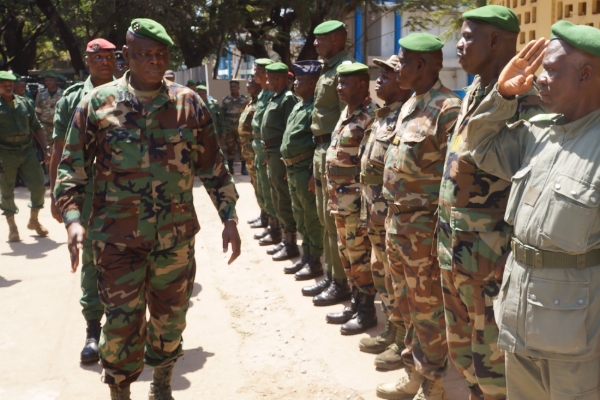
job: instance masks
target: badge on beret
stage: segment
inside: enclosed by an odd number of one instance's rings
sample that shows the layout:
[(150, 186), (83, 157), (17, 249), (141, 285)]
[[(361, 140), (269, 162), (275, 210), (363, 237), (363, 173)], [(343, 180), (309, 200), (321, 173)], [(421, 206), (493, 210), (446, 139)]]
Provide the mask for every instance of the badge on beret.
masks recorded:
[(98, 51), (100, 48), (100, 46), (98, 42), (96, 42), (92, 45), (92, 49), (95, 51)]
[(140, 28), (140, 26), (139, 22), (135, 22), (132, 27), (132, 28), (134, 32), (138, 32)]

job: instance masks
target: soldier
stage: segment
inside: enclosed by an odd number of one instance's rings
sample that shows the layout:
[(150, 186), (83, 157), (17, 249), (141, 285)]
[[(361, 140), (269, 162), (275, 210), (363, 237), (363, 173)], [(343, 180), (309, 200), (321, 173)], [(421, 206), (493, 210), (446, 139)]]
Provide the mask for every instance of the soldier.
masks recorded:
[(268, 176), (272, 201), (275, 209), (275, 215), (283, 229), (284, 236), (281, 242), (268, 251), (274, 261), (284, 261), (299, 255), (299, 249), (297, 245), (297, 228), (292, 209), (290, 194), (286, 178), (286, 167), (281, 158), (281, 146), (289, 115), (298, 101), (295, 95), (288, 89), (287, 82), (288, 66), (280, 62), (270, 64), (265, 67), (267, 75), (267, 86), (273, 94), (265, 108), (261, 126), (261, 141), (266, 157)]
[(331, 144), (326, 153), (326, 168), (327, 190), (329, 194), (328, 210), (334, 215), (338, 239), (338, 247), (342, 264), (353, 294), (353, 301), (340, 313), (330, 313), (325, 317), (329, 323), (341, 324), (341, 334), (350, 335), (361, 333), (378, 324), (374, 303), (375, 289), (370, 268), (371, 244), (367, 235), (366, 219), (361, 219), (361, 208), (362, 186), (360, 182), (360, 167), (361, 151), (365, 149), (361, 145), (365, 132), (373, 123), (377, 106), (369, 96), (369, 68), (365, 64), (348, 62), (336, 67), (339, 78), (337, 89), (340, 100), (347, 105), (343, 112), (332, 134)]
[[(24, 98), (13, 93), (15, 76), (5, 71), (0, 71), (0, 162), (4, 172), (0, 177), (0, 208), (7, 219), (9, 227), (8, 242), (19, 242), (20, 238), (14, 215), (20, 212), (14, 201), (15, 180), (18, 173), (25, 183), (30, 192), (30, 200), (29, 205), (31, 212), (27, 228), (35, 231), (40, 237), (47, 237), (48, 231), (38, 221), (39, 210), (43, 208), (45, 191), (43, 172), (32, 140), (38, 140), (43, 148), (47, 148), (44, 128), (36, 116), (33, 104)], [(45, 162), (49, 161), (49, 154), (45, 152)], [(31, 135), (35, 135), (35, 139)]]
[(123, 56), (123, 55), (122, 51), (116, 50), (115, 53), (116, 65), (114, 77), (118, 79), (122, 77), (129, 68), (129, 65), (127, 61)]
[(394, 55), (387, 60), (373, 60), (374, 64), (380, 67), (379, 77), (376, 82), (375, 90), (379, 98), (384, 101), (384, 107), (375, 111), (376, 118), (370, 130), (366, 132), (366, 145), (362, 154), (360, 181), (363, 185), (363, 192), (361, 209), (367, 221), (367, 230), (372, 249), (371, 258), (371, 270), (375, 287), (381, 298), (383, 312), (386, 317), (386, 325), (383, 333), (373, 338), (362, 338), (358, 347), (362, 351), (379, 355), (375, 358), (375, 366), (381, 369), (390, 370), (400, 368), (403, 364), (400, 353), (404, 346), (404, 338), (406, 330), (394, 293), (390, 268), (385, 251), (385, 240), (386, 236), (385, 221), (388, 211), (387, 202), (382, 194), (383, 184), (384, 156), (394, 134), (401, 107), (411, 94), (410, 90), (400, 88), (396, 79), (395, 68), (398, 62), (398, 57)]
[(322, 66), (319, 61), (299, 61), (292, 66), (296, 77), (294, 85), (296, 95), (302, 100), (295, 105), (288, 119), (280, 149), (287, 172), (287, 179), (292, 205), (293, 217), (297, 224), (297, 228), (302, 236), (302, 258), (290, 266), (284, 267), (284, 272), (288, 274), (295, 274), (295, 280), (307, 280), (323, 275), (323, 270), (320, 258), (323, 253), (323, 236), (324, 228), (319, 222), (314, 191), (309, 191), (308, 184), (312, 175), (312, 162), (315, 146), (312, 137), (311, 125), (314, 102), (314, 94), (316, 85)]
[(253, 135), (253, 142), (252, 146), (256, 156), (255, 160), (255, 164), (257, 172), (257, 189), (259, 193), (259, 200), (262, 199), (263, 203), (263, 209), (266, 214), (269, 226), (260, 233), (254, 235), (254, 239), (259, 240), (259, 245), (263, 246), (280, 243), (282, 239), (281, 227), (278, 220), (275, 215), (275, 210), (270, 193), (270, 185), (267, 173), (266, 159), (266, 155), (262, 146), (260, 130), (265, 109), (273, 93), (268, 89), (267, 85), (266, 66), (273, 63), (271, 59), (264, 58), (255, 60), (254, 73), (254, 80), (261, 85), (262, 90), (258, 96), (254, 116), (251, 123)]
[[(513, 226), (512, 249), (504, 269), (502, 285), (494, 305), (495, 317), (500, 329), (498, 343), (506, 358), (507, 399), (599, 399), (598, 376), (600, 369), (600, 321), (597, 317), (600, 307), (600, 252), (598, 242), (600, 223), (598, 209), (600, 194), (600, 149), (598, 145), (600, 102), (600, 31), (595, 28), (560, 20), (551, 27), (553, 39), (549, 42), (543, 38), (531, 42), (508, 63), (501, 73), (498, 82), (478, 107), (467, 125), (467, 142), (478, 168), (513, 183), (503, 220)], [(518, 98), (531, 92), (535, 79), (534, 74), (542, 64), (544, 69), (537, 79), (541, 100), (552, 114), (538, 115), (529, 120), (511, 123), (520, 106)]]
[(35, 108), (35, 101), (31, 98), (31, 94), (27, 89), (27, 85), (26, 81), (22, 78), (17, 78), (17, 79), (14, 83), (14, 94), (15, 94), (22, 97), (26, 100), (33, 104)]
[(195, 80), (191, 79), (189, 79), (186, 84), (186, 86), (192, 90), (192, 91), (196, 92), (197, 90), (197, 82)]
[(440, 82), (439, 75), (443, 64), (442, 41), (437, 37), (427, 33), (413, 33), (401, 39), (396, 70), (400, 87), (414, 91), (414, 95), (403, 105), (396, 127), (396, 135), (386, 153), (383, 181), (383, 194), (388, 202), (388, 213), (385, 223), (387, 229), (386, 251), (395, 288), (395, 294), (407, 331), (401, 356), (409, 377), (403, 376), (397, 383), (381, 384), (377, 387), (377, 395), (383, 399), (413, 398), (417, 400), (445, 400), (446, 396), (442, 379), (448, 370), (447, 347), (442, 290), (439, 280), (439, 267), (437, 258), (433, 256), (437, 206), (449, 131), (459, 114), (460, 98)]
[(67, 80), (68, 80), (65, 76), (61, 74), (57, 74), (57, 86), (64, 91), (66, 89), (67, 85)]
[(56, 104), (62, 96), (63, 90), (57, 86), (57, 76), (53, 73), (49, 72), (42, 75), (46, 89), (38, 93), (35, 102), (36, 106), (35, 111), (39, 120), (42, 124), (46, 133), (46, 143), (52, 147), (53, 122)]
[(164, 79), (171, 82), (175, 82), (175, 75), (173, 70), (168, 70), (165, 72)]
[[(337, 244), (337, 232), (334, 218), (327, 209), (328, 199), (325, 176), (325, 155), (330, 144), (331, 136), (345, 106), (339, 99), (336, 89), (338, 82), (338, 77), (336, 69), (342, 62), (355, 62), (353, 58), (349, 56), (345, 50), (347, 35), (347, 31), (344, 23), (332, 19), (319, 25), (314, 29), (315, 39), (314, 44), (318, 54), (324, 61), (322, 71), (316, 89), (311, 128), (316, 146), (313, 162), (313, 172), (317, 206), (320, 223), (325, 227), (324, 238), (324, 260), (326, 272), (326, 277), (315, 285), (303, 288), (302, 293), (306, 296), (313, 296), (313, 305), (318, 306), (325, 306), (337, 304), (350, 298), (351, 293), (341, 261)], [(308, 188), (314, 187), (312, 179)]]
[[(130, 384), (137, 379), (145, 363), (154, 367), (149, 399), (172, 400), (170, 381), (174, 363), (182, 354), (182, 332), (195, 277), (194, 238), (199, 229), (193, 201), (193, 179), (196, 174), (201, 178), (224, 224), (223, 245), (225, 252), (230, 242), (233, 249), (230, 264), (239, 254), (240, 241), (236, 226), (235, 206), (237, 195), (233, 181), (224, 165), (208, 110), (193, 90), (162, 80), (170, 57), (168, 47), (174, 43), (161, 25), (149, 19), (134, 19), (128, 31), (123, 52), (131, 68), (121, 79), (93, 89), (78, 106), (66, 139), (64, 155), (59, 166), (55, 195), (67, 229), (73, 272), (78, 266), (78, 254), (85, 235), (91, 238), (98, 275), (98, 287), (106, 318), (100, 342), (100, 358), (104, 369), (103, 382), (109, 384), (112, 400), (130, 399)], [(81, 211), (93, 161), (97, 162), (93, 185), (92, 211), (87, 231), (81, 224)], [(149, 309), (150, 321), (146, 323), (146, 303)]]
[[(495, 266), (509, 249), (512, 227), (503, 220), (511, 183), (478, 169), (466, 142), (466, 129), (469, 120), (485, 96), (491, 92), (502, 70), (515, 54), (519, 28), (519, 20), (514, 12), (502, 6), (491, 5), (465, 12), (461, 38), (457, 44), (459, 61), (466, 72), (478, 76), (469, 88), (450, 142), (441, 186), (438, 231), (438, 246), (450, 356), (457, 368), (465, 377), (473, 399), (500, 400), (506, 397), (504, 354), (497, 348), (498, 330), (489, 299), (498, 296), (502, 275), (495, 275)], [(519, 108), (511, 121), (526, 120), (543, 111), (536, 89), (519, 98)]]
[(213, 123), (215, 133), (220, 137), (223, 131), (223, 115), (219, 104), (216, 100), (212, 98), (208, 98), (207, 93), (207, 87), (203, 85), (197, 85), (196, 88), (198, 94), (205, 104), (209, 110)]
[[(222, 102), (222, 108), (224, 124), (223, 128), (225, 137), (224, 138), (226, 149), (227, 160), (229, 169), (232, 174), (234, 174), (233, 165), (236, 155), (240, 155), (240, 142), (238, 130), (239, 120), (241, 114), (249, 100), (248, 96), (239, 94), (239, 82), (233, 79), (230, 83), (230, 94), (225, 97)], [(241, 175), (248, 175), (245, 160), (241, 159)]]
[[(57, 169), (63, 154), (65, 139), (70, 122), (76, 107), (86, 94), (96, 87), (112, 81), (116, 65), (114, 54), (115, 45), (100, 37), (89, 42), (86, 47), (85, 62), (89, 69), (90, 74), (86, 81), (75, 84), (67, 89), (56, 106), (56, 111), (54, 119), (53, 150), (50, 165), (51, 211), (54, 218), (59, 222), (63, 222), (61, 214), (55, 202), (53, 193), (56, 181)], [(85, 344), (80, 356), (81, 363), (98, 362), (98, 345), (101, 328), (100, 321), (104, 312), (98, 293), (97, 284), (98, 279), (92, 252), (92, 243), (90, 238), (86, 236), (82, 253), (81, 282), (82, 295), (80, 301), (83, 314), (87, 324), (87, 332)], [(81, 219), (86, 227), (92, 209), (92, 179), (90, 179), (85, 189), (86, 195)]]

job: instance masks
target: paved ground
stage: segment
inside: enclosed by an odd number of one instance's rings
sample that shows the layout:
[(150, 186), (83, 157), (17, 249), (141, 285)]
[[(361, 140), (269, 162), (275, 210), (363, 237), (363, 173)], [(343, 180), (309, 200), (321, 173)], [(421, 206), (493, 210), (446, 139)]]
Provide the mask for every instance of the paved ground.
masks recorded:
[[(255, 232), (244, 221), (259, 214), (247, 177), (235, 175), (241, 199), (238, 209), (242, 242), (242, 257), (228, 267), (220, 243), (221, 224), (203, 188), (197, 184), (195, 202), (202, 227), (196, 243), (198, 271), (184, 338), (185, 356), (176, 364), (173, 381), (176, 400), (251, 399), (375, 399), (376, 383), (396, 381), (403, 371), (381, 372), (374, 369), (372, 356), (358, 351), (359, 337), (376, 335), (384, 328), (381, 314), (378, 327), (358, 336), (340, 336), (338, 326), (325, 324), (324, 313), (340, 310), (342, 306), (314, 308), (309, 298), (301, 296), (300, 290), (306, 283), (295, 282), (292, 276), (282, 274), (284, 263), (272, 261), (251, 237)], [(7, 243), (8, 228), (2, 219), (0, 225), (0, 399), (29, 400), (80, 399), (85, 400), (108, 399), (108, 390), (100, 381), (100, 367), (79, 365), (79, 355), (85, 337), (85, 323), (79, 307), (79, 274), (70, 274), (65, 229), (51, 218), (48, 207), (41, 214), (42, 223), (51, 230), (49, 238), (39, 238), (26, 228), (29, 211), (27, 207), (28, 193), (23, 187), (17, 190), (18, 204), (22, 211), (16, 218), (22, 238), (22, 243)], [(453, 369), (446, 379), (449, 400), (464, 400), (468, 397), (463, 380)], [(151, 372), (147, 368), (132, 388), (132, 399), (146, 399)]]

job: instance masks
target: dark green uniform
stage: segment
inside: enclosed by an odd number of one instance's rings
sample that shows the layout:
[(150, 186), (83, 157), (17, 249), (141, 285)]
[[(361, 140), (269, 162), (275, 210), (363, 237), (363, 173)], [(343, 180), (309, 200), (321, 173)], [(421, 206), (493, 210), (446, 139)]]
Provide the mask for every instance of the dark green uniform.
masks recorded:
[(261, 137), (260, 130), (264, 113), (266, 106), (273, 94), (268, 89), (264, 89), (258, 96), (256, 108), (252, 122), (253, 139), (252, 147), (254, 150), (256, 155), (255, 162), (257, 174), (257, 189), (262, 199), (265, 212), (270, 216), (275, 217), (276, 213), (271, 198), (269, 180), (267, 173), (267, 167), (264, 162), (266, 157), (261, 141)]
[(209, 110), (215, 128), (215, 132), (220, 136), (223, 132), (223, 116), (221, 108), (217, 100), (208, 97), (208, 101), (206, 105)]

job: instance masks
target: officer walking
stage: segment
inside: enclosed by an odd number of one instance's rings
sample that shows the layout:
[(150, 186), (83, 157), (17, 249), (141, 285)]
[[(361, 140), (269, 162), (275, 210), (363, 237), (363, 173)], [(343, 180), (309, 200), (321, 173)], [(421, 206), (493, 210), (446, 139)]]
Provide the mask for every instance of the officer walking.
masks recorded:
[(46, 89), (38, 93), (35, 102), (36, 106), (35, 111), (46, 132), (46, 141), (49, 146), (52, 146), (53, 123), (56, 105), (62, 96), (63, 90), (57, 86), (57, 76), (53, 73), (49, 72), (42, 75)]
[[(233, 166), (236, 155), (240, 155), (240, 142), (238, 128), (240, 115), (249, 101), (248, 96), (239, 93), (240, 84), (236, 79), (230, 82), (230, 95), (225, 96), (222, 102), (222, 108), (224, 123), (224, 136), (223, 141), (225, 144), (225, 148), (229, 170), (232, 174), (234, 173)], [(241, 175), (248, 175), (245, 159), (241, 159)]]
[[(67, 229), (73, 272), (78, 266), (78, 255), (85, 235), (91, 239), (98, 276), (98, 287), (106, 318), (100, 342), (100, 357), (104, 370), (103, 381), (109, 385), (112, 399), (126, 400), (130, 399), (130, 384), (136, 380), (146, 363), (154, 368), (149, 399), (172, 399), (170, 382), (174, 363), (182, 354), (182, 335), (195, 275), (194, 238), (199, 229), (193, 199), (193, 177), (200, 176), (223, 222), (223, 249), (231, 242), (233, 252), (230, 263), (239, 256), (240, 246), (235, 208), (237, 195), (233, 181), (226, 168), (212, 126), (209, 112), (196, 93), (179, 85), (164, 81), (163, 77), (169, 61), (168, 48), (173, 43), (161, 24), (149, 19), (134, 19), (128, 31), (123, 54), (130, 64), (130, 70), (120, 79), (92, 90), (78, 106), (66, 139), (63, 159), (59, 165), (55, 196)], [(92, 212), (87, 230), (83, 227), (81, 213), (93, 162), (97, 164), (93, 184)], [(150, 320), (146, 322), (146, 304), (149, 308)]]
[(401, 39), (398, 64), (395, 69), (398, 75), (398, 82), (401, 88), (414, 91), (414, 95), (402, 106), (394, 138), (386, 153), (383, 181), (383, 194), (388, 202), (386, 249), (391, 272), (395, 285), (395, 294), (407, 331), (404, 343), (406, 347), (401, 354), (409, 378), (403, 377), (396, 383), (382, 384), (377, 387), (377, 396), (386, 399), (411, 398), (422, 400), (445, 400), (446, 396), (442, 379), (448, 370), (447, 347), (442, 291), (439, 279), (439, 267), (437, 258), (433, 256), (435, 227), (437, 222), (436, 213), (449, 131), (459, 114), (460, 98), (440, 82), (439, 75), (443, 64), (442, 41), (437, 37), (427, 33), (413, 33)]

